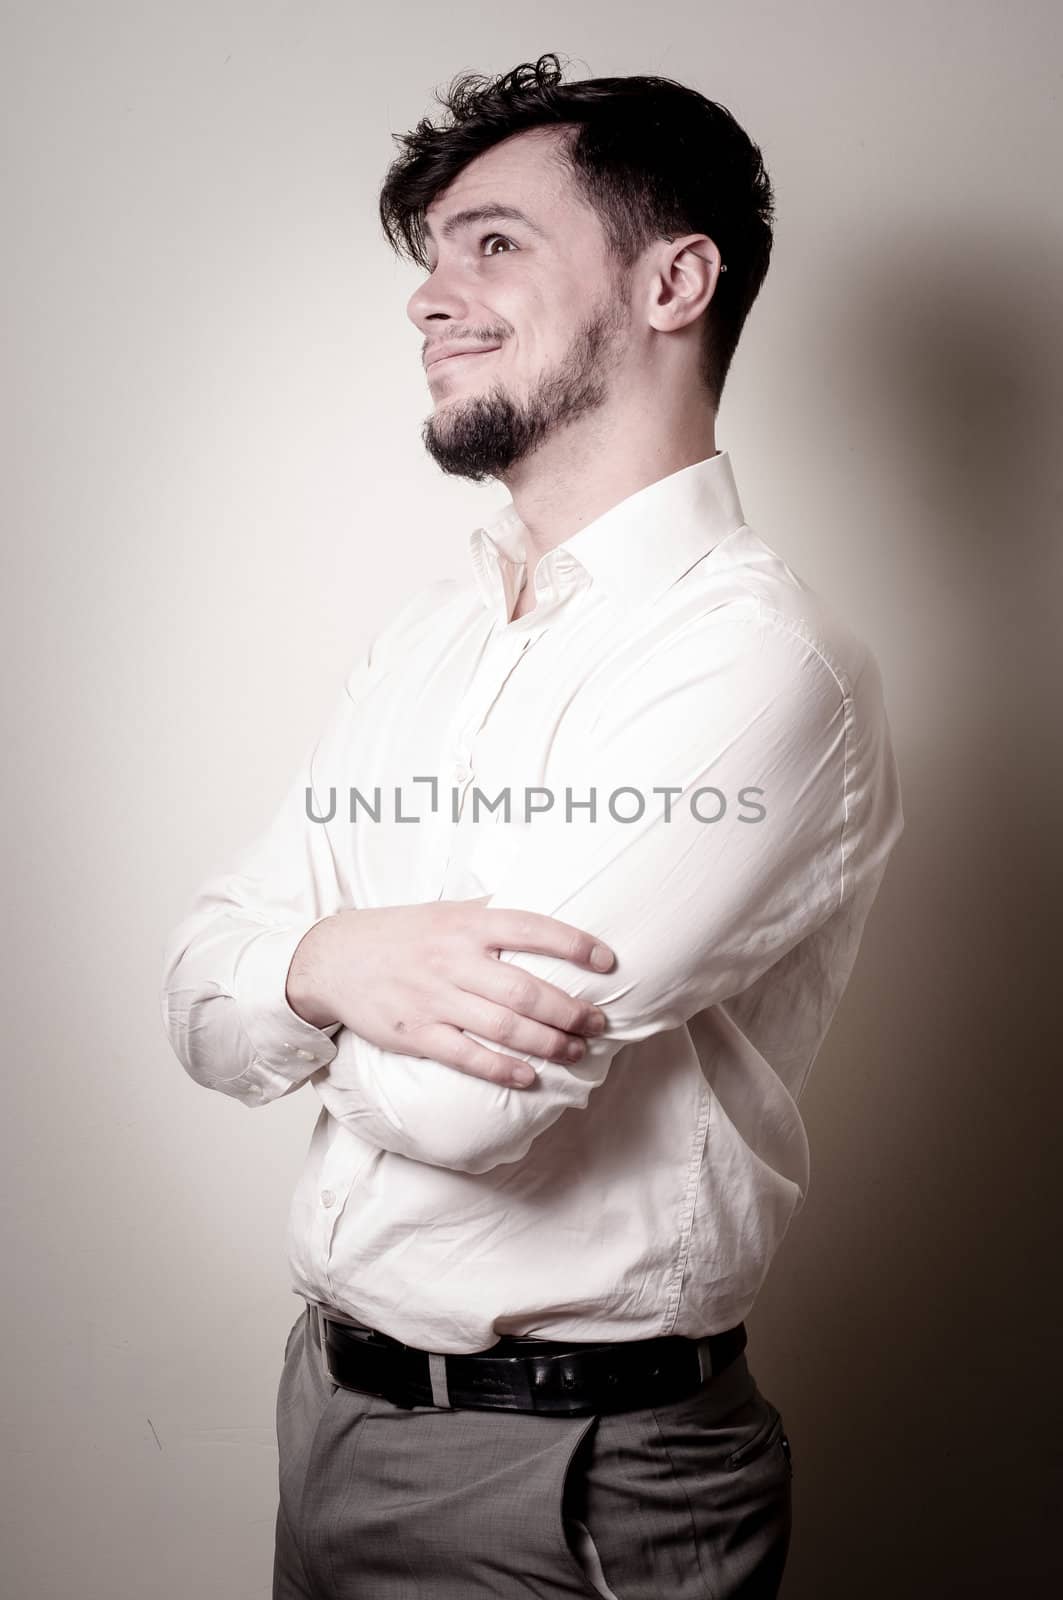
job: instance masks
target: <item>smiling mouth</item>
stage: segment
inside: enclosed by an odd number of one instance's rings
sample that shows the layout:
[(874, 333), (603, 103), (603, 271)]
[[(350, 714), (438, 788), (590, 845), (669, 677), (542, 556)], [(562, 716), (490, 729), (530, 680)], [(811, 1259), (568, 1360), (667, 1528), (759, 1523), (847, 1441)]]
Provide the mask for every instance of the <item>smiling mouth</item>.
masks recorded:
[(435, 359), (428, 364), (426, 370), (429, 374), (445, 363), (461, 361), (481, 357), (488, 354), (496, 353), (495, 347), (481, 351), (471, 351), (440, 356)]

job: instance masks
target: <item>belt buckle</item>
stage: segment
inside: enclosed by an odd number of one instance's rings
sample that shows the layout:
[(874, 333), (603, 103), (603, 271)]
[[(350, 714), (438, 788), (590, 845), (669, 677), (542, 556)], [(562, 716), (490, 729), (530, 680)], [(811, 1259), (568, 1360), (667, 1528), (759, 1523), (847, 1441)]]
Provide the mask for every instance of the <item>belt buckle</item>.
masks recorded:
[(408, 1389), (393, 1384), (386, 1390), (357, 1389), (350, 1385), (342, 1384), (332, 1372), (329, 1362), (329, 1354), (326, 1336), (326, 1324), (333, 1320), (339, 1327), (344, 1325), (343, 1318), (332, 1318), (326, 1310), (317, 1302), (310, 1302), (311, 1310), (315, 1316), (322, 1368), (326, 1381), (333, 1386), (347, 1388), (362, 1394), (385, 1399), (395, 1405), (405, 1409), (412, 1409), (415, 1404), (409, 1397)]

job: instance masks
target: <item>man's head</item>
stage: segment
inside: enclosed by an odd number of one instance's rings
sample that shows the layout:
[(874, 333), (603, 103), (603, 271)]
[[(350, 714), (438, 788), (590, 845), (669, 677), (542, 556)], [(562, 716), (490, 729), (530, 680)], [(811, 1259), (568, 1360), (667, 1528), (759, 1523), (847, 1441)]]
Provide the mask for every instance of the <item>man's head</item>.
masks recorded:
[(444, 102), (450, 116), (440, 128), (423, 119), (411, 134), (395, 136), (405, 152), (390, 167), (380, 195), (380, 217), (389, 243), (430, 273), (408, 302), (409, 315), (423, 333), (428, 382), (437, 407), (424, 428), (425, 444), (443, 470), (472, 478), (501, 477), (559, 430), (582, 418), (605, 431), (612, 412), (623, 407), (626, 422), (697, 405), (714, 415), (741, 329), (768, 269), (772, 238), (772, 191), (759, 151), (724, 108), (670, 79), (638, 77), (586, 80), (562, 86), (556, 54), (491, 81), (468, 73), (453, 81)]

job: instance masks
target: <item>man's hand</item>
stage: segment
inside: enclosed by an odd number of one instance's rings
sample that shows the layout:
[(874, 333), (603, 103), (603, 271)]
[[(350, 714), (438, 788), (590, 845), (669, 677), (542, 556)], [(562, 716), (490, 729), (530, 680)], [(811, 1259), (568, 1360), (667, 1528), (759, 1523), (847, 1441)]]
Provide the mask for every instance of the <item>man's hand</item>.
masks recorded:
[(602, 1033), (606, 1018), (600, 1008), (572, 998), (563, 990), (497, 958), (500, 949), (542, 953), (608, 972), (615, 955), (577, 927), (540, 913), (484, 907), (488, 894), (479, 899), (340, 911), (317, 922), (300, 941), (289, 968), (285, 998), (294, 1011), (319, 1029), (339, 1022), (381, 1049), (432, 1059), (478, 1077), (520, 1087), (536, 1079), (527, 1063), (485, 1047), (462, 1033), (465, 1028), (523, 1052), (563, 1062), (578, 1061), (586, 1050), (580, 1035)]

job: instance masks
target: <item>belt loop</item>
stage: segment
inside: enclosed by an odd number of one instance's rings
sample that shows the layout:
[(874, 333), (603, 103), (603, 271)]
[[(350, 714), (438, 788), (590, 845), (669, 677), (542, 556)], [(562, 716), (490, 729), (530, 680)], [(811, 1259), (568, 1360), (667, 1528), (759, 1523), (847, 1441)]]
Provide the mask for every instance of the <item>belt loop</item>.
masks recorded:
[(697, 1354), (701, 1381), (705, 1382), (713, 1373), (710, 1343), (712, 1336), (707, 1336), (697, 1340)]
[(439, 1353), (427, 1352), (433, 1405), (442, 1408), (455, 1409), (450, 1402), (446, 1371), (446, 1356)]
[(336, 1385), (336, 1380), (331, 1373), (329, 1366), (325, 1330), (325, 1316), (319, 1303), (313, 1301), (310, 1306), (319, 1345), (323, 1373), (327, 1382)]

